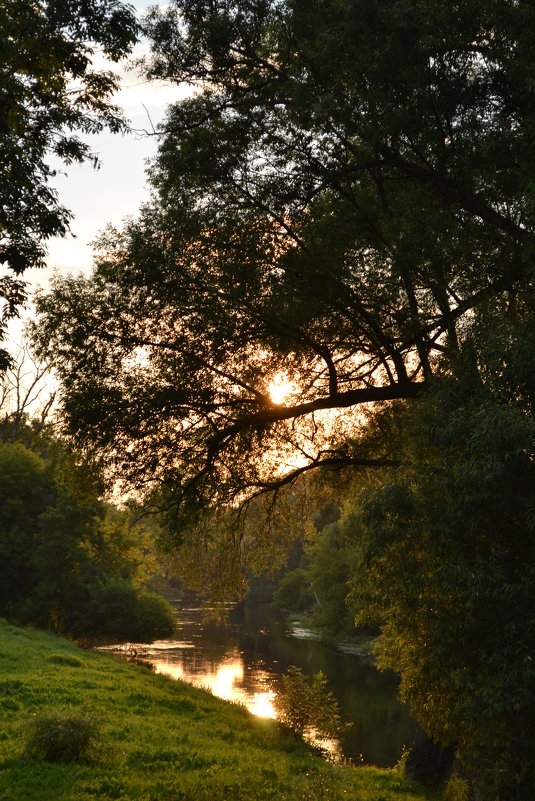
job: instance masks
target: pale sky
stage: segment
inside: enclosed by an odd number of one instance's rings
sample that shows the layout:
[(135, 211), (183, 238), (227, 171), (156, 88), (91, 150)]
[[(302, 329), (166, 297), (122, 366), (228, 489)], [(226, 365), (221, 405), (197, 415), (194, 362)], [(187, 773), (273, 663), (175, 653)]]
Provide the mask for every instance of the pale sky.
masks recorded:
[[(109, 222), (119, 227), (126, 217), (135, 216), (140, 206), (148, 197), (145, 172), (147, 159), (155, 155), (157, 147), (156, 136), (128, 135), (113, 135), (106, 131), (97, 136), (87, 138), (94, 152), (98, 153), (101, 163), (100, 170), (93, 170), (90, 164), (76, 165), (68, 168), (58, 165), (61, 172), (52, 184), (59, 190), (59, 201), (74, 214), (69, 235), (49, 241), (48, 270), (28, 270), (23, 277), (32, 287), (41, 286), (46, 288), (49, 277), (54, 269), (62, 274), (88, 272), (92, 264), (92, 250), (90, 243)], [(120, 71), (122, 88), (113, 101), (121, 107), (134, 129), (150, 129), (162, 120), (167, 105), (188, 93), (188, 88), (146, 82), (134, 72), (125, 72), (122, 66), (111, 65), (112, 69)], [(140, 0), (135, 6), (141, 14), (150, 5), (165, 5), (157, 0)], [(140, 55), (146, 47), (138, 44), (135, 55)], [(103, 63), (105, 69), (111, 68)]]
[[(67, 168), (59, 162), (53, 165), (60, 171), (52, 185), (58, 189), (60, 203), (72, 212), (71, 233), (64, 238), (54, 238), (48, 242), (47, 268), (26, 270), (22, 278), (27, 282), (30, 296), (37, 287), (47, 288), (49, 279), (55, 270), (64, 275), (90, 272), (92, 264), (92, 248), (90, 244), (109, 223), (119, 227), (125, 218), (136, 215), (141, 205), (149, 196), (145, 172), (147, 160), (157, 153), (157, 137), (132, 134), (123, 136), (104, 131), (98, 136), (85, 138), (101, 159), (100, 170), (94, 170), (90, 164), (76, 165)], [(124, 65), (112, 65), (96, 53), (94, 64), (98, 69), (111, 69), (121, 74), (121, 89), (113, 100), (123, 110), (133, 129), (148, 130), (162, 120), (168, 104), (188, 95), (191, 90), (188, 86), (180, 87), (146, 82), (134, 71), (126, 71)], [(24, 321), (33, 314), (31, 301), (18, 318), (9, 322), (6, 344), (8, 349), (15, 357), (23, 340)], [(164, 6), (168, 0), (137, 0), (136, 9), (140, 15), (150, 6)], [(147, 45), (141, 43), (136, 46), (133, 57), (140, 57), (147, 49)]]

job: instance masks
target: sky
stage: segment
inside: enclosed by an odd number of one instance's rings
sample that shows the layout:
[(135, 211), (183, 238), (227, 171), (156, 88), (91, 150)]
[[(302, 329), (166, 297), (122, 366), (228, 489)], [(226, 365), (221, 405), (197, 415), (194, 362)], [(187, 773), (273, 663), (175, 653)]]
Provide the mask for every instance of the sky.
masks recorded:
[[(116, 71), (121, 77), (121, 89), (112, 99), (123, 111), (131, 126), (133, 132), (127, 135), (112, 134), (105, 130), (97, 136), (85, 137), (100, 160), (100, 169), (94, 170), (90, 163), (73, 165), (67, 168), (61, 162), (51, 163), (59, 172), (52, 184), (58, 191), (60, 203), (72, 212), (71, 232), (64, 238), (55, 238), (48, 241), (47, 268), (26, 270), (22, 278), (27, 282), (30, 298), (36, 287), (47, 289), (50, 278), (55, 271), (63, 275), (89, 273), (92, 266), (93, 251), (91, 243), (109, 223), (119, 227), (127, 217), (136, 215), (140, 207), (149, 197), (146, 175), (147, 160), (155, 156), (157, 149), (157, 137), (153, 135), (142, 135), (143, 130), (151, 131), (164, 117), (167, 106), (191, 93), (190, 86), (181, 87), (146, 81), (134, 71), (127, 70), (124, 64), (113, 65), (97, 53), (94, 60), (95, 68)], [(24, 340), (24, 324), (33, 314), (31, 299), (19, 317), (9, 322), (6, 347), (17, 360)], [(150, 6), (164, 7), (167, 0), (139, 0), (135, 5), (138, 14), (142, 14)], [(138, 43), (132, 56), (136, 59), (148, 51), (147, 43)]]
[[(59, 191), (59, 201), (74, 214), (69, 235), (65, 238), (55, 238), (49, 241), (47, 270), (28, 270), (24, 276), (31, 289), (39, 286), (46, 288), (51, 274), (55, 269), (62, 274), (88, 272), (92, 264), (92, 249), (90, 244), (109, 223), (119, 226), (127, 216), (135, 216), (140, 206), (149, 196), (145, 172), (147, 160), (157, 153), (157, 137), (143, 134), (115, 135), (105, 131), (99, 135), (85, 138), (99, 157), (102, 165), (95, 171), (90, 164), (74, 165), (68, 168), (58, 162), (58, 174), (52, 185)], [(121, 78), (121, 89), (113, 101), (122, 108), (133, 129), (149, 131), (163, 119), (167, 105), (188, 94), (189, 88), (147, 82), (135, 72), (125, 70), (123, 66), (105, 64), (101, 58), (102, 67), (120, 72)], [(142, 0), (135, 5), (140, 15), (150, 5), (165, 5), (157, 0)], [(138, 44), (134, 55), (139, 57), (146, 49), (146, 45)], [(101, 67), (97, 56), (96, 66)]]

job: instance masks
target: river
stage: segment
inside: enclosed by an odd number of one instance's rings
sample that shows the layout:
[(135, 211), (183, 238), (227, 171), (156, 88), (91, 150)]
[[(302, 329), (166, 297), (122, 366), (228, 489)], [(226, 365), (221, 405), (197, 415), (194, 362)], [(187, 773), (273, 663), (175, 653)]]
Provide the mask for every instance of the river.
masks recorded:
[(397, 698), (398, 679), (394, 673), (377, 671), (369, 657), (339, 651), (314, 639), (305, 631), (293, 637), (285, 625), (265, 612), (237, 610), (224, 626), (205, 622), (204, 610), (191, 605), (178, 611), (179, 625), (176, 639), (157, 642), (145, 648), (146, 657), (156, 671), (210, 690), (219, 697), (242, 703), (254, 714), (274, 718), (273, 700), (281, 685), (281, 678), (290, 665), (296, 665), (309, 675), (322, 671), (328, 678), (330, 688), (340, 704), (343, 721), (352, 724), (344, 733), (339, 744), (339, 753), (356, 764), (372, 764), (383, 767), (393, 766), (399, 760), (404, 745), (410, 746), (417, 726)]

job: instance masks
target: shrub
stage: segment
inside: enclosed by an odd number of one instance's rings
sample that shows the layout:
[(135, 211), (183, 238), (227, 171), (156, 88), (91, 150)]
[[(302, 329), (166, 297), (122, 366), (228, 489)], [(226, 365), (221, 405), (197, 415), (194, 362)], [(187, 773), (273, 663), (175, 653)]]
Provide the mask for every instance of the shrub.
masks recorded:
[(91, 625), (93, 634), (117, 642), (151, 642), (156, 639), (170, 636), (176, 628), (175, 614), (171, 606), (160, 596), (140, 591), (131, 584), (129, 580), (121, 578), (114, 578), (94, 588), (91, 611)]
[(138, 642), (145, 642), (168, 637), (172, 635), (176, 628), (176, 616), (174, 611), (170, 604), (160, 595), (143, 591), (138, 594), (138, 619), (139, 633), (137, 639)]
[(98, 727), (93, 717), (87, 714), (78, 714), (66, 712), (46, 712), (33, 719), (30, 724), (30, 737), (25, 750), (26, 755), (33, 759), (54, 763), (93, 762), (97, 754), (97, 747)]
[(314, 675), (311, 680), (306, 677), (299, 668), (291, 665), (287, 674), (283, 676), (283, 686), (282, 691), (274, 701), (278, 719), (299, 737), (313, 732), (318, 738), (335, 738), (340, 735), (342, 728), (338, 702), (327, 688), (327, 679), (321, 671)]
[(469, 801), (470, 795), (468, 782), (454, 773), (450, 778), (444, 790), (443, 797), (443, 801)]

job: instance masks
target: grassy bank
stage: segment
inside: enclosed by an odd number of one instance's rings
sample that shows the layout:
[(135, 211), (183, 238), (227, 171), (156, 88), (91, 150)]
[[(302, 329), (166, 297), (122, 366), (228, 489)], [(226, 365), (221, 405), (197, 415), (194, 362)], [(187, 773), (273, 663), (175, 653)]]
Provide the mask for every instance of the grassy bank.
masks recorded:
[[(115, 657), (82, 651), (69, 642), (40, 631), (17, 628), (0, 619), (0, 801), (95, 801), (112, 798), (127, 801), (217, 801), (227, 799), (258, 801), (268, 799), (304, 801), (354, 799), (360, 801), (414, 801), (433, 797), (416, 785), (400, 779), (394, 772), (363, 768), (333, 767), (309, 752), (303, 744), (285, 735), (274, 722), (256, 719), (242, 708), (215, 698), (208, 693), (150, 672), (147, 668), (118, 661)], [(59, 710), (59, 717), (76, 716), (80, 719), (66, 735), (67, 742), (77, 737), (86, 720), (98, 728), (98, 736), (84, 757), (67, 764), (49, 762), (28, 755), (26, 749), (36, 725), (52, 710)]]

